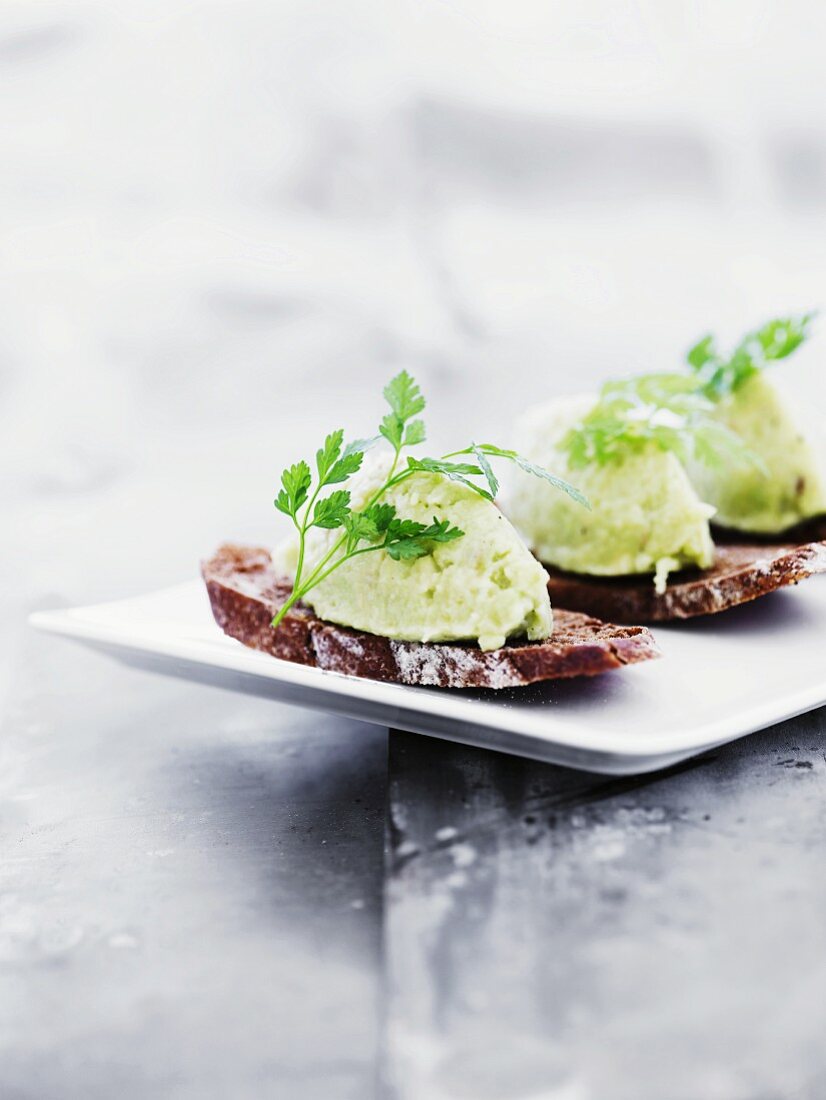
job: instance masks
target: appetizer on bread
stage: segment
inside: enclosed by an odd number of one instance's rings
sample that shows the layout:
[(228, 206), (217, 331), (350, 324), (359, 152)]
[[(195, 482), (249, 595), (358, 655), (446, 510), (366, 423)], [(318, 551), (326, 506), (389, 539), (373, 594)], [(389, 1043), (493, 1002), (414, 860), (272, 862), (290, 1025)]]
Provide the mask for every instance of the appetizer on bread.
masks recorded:
[(201, 565), (215, 620), (224, 632), (247, 646), (284, 660), (367, 679), (435, 687), (500, 689), (524, 686), (541, 681), (595, 675), (659, 656), (653, 637), (644, 626), (612, 626), (587, 615), (556, 609), (552, 637), (542, 640), (512, 639), (499, 649), (485, 650), (468, 641), (433, 643), (396, 640), (320, 620), (304, 603), (293, 604), (275, 630), (271, 620), (290, 595), (291, 584), (274, 569), (271, 552), (266, 548), (226, 545)]
[(721, 611), (826, 570), (826, 467), (819, 452), (823, 433), (807, 434), (792, 406), (763, 372), (766, 366), (789, 355), (806, 337), (811, 315), (774, 321), (744, 338), (728, 359), (721, 356), (709, 336), (689, 351), (687, 371), (645, 375), (605, 384), (599, 394), (565, 399), (529, 411), (517, 428), (527, 457), (563, 477), (574, 479), (593, 505), (589, 513), (576, 514), (562, 497), (545, 492), (544, 486), (515, 473), (501, 498), (504, 510), (549, 571), (551, 597), (566, 607), (623, 621), (662, 621)]
[(720, 353), (712, 335), (701, 340), (687, 353), (687, 363), (702, 392), (712, 403), (711, 415), (715, 421), (733, 432), (759, 461), (732, 465), (699, 463), (690, 457), (686, 468), (699, 495), (715, 509), (712, 523), (726, 529), (769, 536), (782, 536), (790, 529), (826, 515), (826, 420), (822, 416), (807, 424), (808, 415), (765, 368), (793, 353), (806, 338), (813, 317), (812, 313), (798, 318), (775, 320), (746, 336), (727, 358)]
[(201, 566), (217, 623), (242, 643), (281, 658), (357, 676), (435, 686), (505, 688), (555, 678), (594, 674), (657, 655), (653, 640), (644, 627), (614, 628), (582, 614), (552, 613), (547, 574), (493, 501), (500, 486), (492, 464), (504, 459), (572, 501), (572, 506), (586, 513), (589, 502), (570, 483), (513, 452), (488, 444), (474, 444), (440, 458), (415, 457), (412, 451), (424, 441), (423, 398), (414, 380), (403, 371), (383, 391), (390, 408), (375, 437), (344, 445), (342, 430), (331, 433), (316, 454), (314, 468), (302, 460), (284, 471), (274, 506), (292, 523), (293, 533), (273, 551), (226, 545)]

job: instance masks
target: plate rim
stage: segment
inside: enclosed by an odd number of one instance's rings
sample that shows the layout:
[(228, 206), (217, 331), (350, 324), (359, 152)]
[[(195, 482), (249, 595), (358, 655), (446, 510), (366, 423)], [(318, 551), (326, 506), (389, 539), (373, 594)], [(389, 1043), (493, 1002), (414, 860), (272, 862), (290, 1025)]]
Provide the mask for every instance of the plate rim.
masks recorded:
[[(222, 634), (216, 624), (216, 641), (226, 642), (211, 652), (209, 644), (200, 639), (159, 638), (155, 628), (143, 637), (138, 622), (123, 627), (94, 620), (96, 615), (109, 614), (117, 607), (178, 596), (201, 588), (200, 580), (192, 580), (128, 598), (60, 609), (33, 611), (28, 620), (35, 629), (124, 653), (131, 652), (254, 677), (299, 690), (303, 688), (320, 699), (331, 697), (364, 703), (389, 711), (410, 711), (435, 720), (450, 718), (487, 733), (527, 739), (546, 750), (555, 748), (586, 757), (604, 755), (631, 763), (694, 755), (817, 708), (826, 704), (826, 669), (821, 681), (778, 698), (775, 708), (764, 701), (749, 708), (665, 733), (653, 745), (649, 735), (626, 729), (607, 731), (580, 720), (572, 730), (562, 715), (542, 711), (540, 730), (536, 726), (540, 719), (527, 711), (485, 707), (483, 699), (462, 697), (462, 693), (370, 680), (292, 663), (249, 649)], [(387, 716), (361, 719), (393, 725)], [(622, 676), (633, 676), (635, 665), (619, 671)], [(525, 755), (516, 745), (511, 751)], [(471, 744), (472, 739), (455, 737)], [(323, 703), (309, 705), (323, 708)], [(545, 751), (539, 758), (549, 758)]]

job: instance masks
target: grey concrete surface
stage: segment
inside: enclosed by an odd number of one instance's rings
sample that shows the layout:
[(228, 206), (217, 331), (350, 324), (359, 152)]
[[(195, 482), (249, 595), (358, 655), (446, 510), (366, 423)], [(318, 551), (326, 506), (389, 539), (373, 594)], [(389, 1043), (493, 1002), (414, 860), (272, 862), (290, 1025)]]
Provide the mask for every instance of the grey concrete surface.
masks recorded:
[(4, 1100), (268, 1100), (820, 1100), (826, 1088), (826, 857), (826, 711), (816, 712), (651, 777), (599, 777), (310, 713), (133, 671), (70, 643), (20, 632), (0, 739), (0, 1094)]
[(392, 857), (385, 916), (389, 1085), (398, 1100), (818, 1100), (826, 1093), (826, 713), (823, 709), (653, 776), (601, 778), (398, 732), (391, 734), (389, 764)]
[(5, 1100), (141, 1100), (158, 1097), (203, 1100), (364, 1098), (374, 1096), (379, 1015), (386, 731), (136, 673), (66, 643), (31, 636), (23, 644), (15, 667), (13, 695), (0, 738), (0, 1095)]

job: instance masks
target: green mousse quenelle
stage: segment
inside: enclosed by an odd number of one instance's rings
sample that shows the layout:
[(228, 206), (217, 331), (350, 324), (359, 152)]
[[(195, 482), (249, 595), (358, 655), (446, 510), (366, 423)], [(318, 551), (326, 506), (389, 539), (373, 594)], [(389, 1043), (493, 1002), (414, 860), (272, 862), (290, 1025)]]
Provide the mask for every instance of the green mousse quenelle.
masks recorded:
[[(394, 639), (427, 642), (470, 640), (486, 650), (499, 648), (510, 638), (546, 639), (553, 628), (546, 573), (492, 501), (500, 486), (490, 460), (503, 459), (516, 464), (555, 493), (561, 489), (584, 512), (588, 501), (571, 485), (513, 452), (488, 444), (474, 444), (440, 458), (419, 458), (405, 452), (425, 441), (424, 425), (416, 418), (425, 406), (418, 387), (405, 371), (391, 381), (383, 392), (390, 406), (376, 437), (344, 446), (342, 431), (332, 432), (316, 454), (315, 475), (303, 460), (284, 471), (275, 506), (292, 520), (296, 533), (276, 549), (273, 562), (293, 581), (292, 593), (273, 621), (276, 627), (293, 604), (301, 600), (325, 620)], [(388, 445), (365, 459), (366, 451), (383, 439)]]
[(589, 514), (575, 511), (564, 497), (549, 494), (544, 486), (515, 474), (503, 499), (505, 510), (542, 562), (568, 571), (607, 577), (652, 573), (658, 592), (664, 592), (669, 573), (691, 566), (710, 567), (715, 553), (708, 522), (753, 533), (778, 534), (805, 520), (826, 515), (826, 433), (822, 424), (807, 435), (800, 414), (763, 372), (763, 368), (788, 356), (804, 341), (813, 315), (777, 319), (745, 337), (727, 358), (720, 354), (712, 337), (705, 337), (688, 352), (688, 371), (642, 375), (605, 384), (598, 395), (570, 398), (532, 410), (518, 426), (518, 436), (528, 457), (562, 477), (574, 479), (593, 505)]
[[(369, 553), (353, 557), (319, 584), (306, 598), (320, 618), (395, 639), (433, 642), (459, 639), (477, 640), (481, 649), (498, 649), (512, 635), (542, 640), (551, 634), (552, 620), (546, 573), (496, 506), (462, 484), (431, 473), (417, 473), (384, 493), (383, 500), (409, 519), (428, 525), (434, 515), (447, 517), (464, 532), (461, 538), (434, 544), (430, 554), (398, 562), (386, 553)], [(362, 470), (347, 483), (353, 508), (362, 510), (387, 477), (391, 455), (369, 457)], [(308, 535), (305, 563), (311, 569), (331, 550), (337, 538), (336, 530), (315, 529)], [(298, 541), (292, 538), (286, 546), (276, 550), (274, 561), (289, 577), (294, 577)]]
[(728, 358), (719, 355), (712, 337), (707, 337), (688, 352), (688, 362), (704, 392), (714, 403), (713, 417), (739, 435), (745, 445), (760, 457), (760, 466), (715, 467), (688, 462), (688, 472), (699, 494), (716, 508), (715, 522), (725, 527), (762, 534), (777, 534), (803, 521), (826, 514), (826, 462), (825, 451), (826, 422), (808, 432), (803, 427), (804, 415), (762, 368), (787, 357), (806, 337), (812, 315), (773, 321), (746, 337)]
[[(632, 419), (624, 423), (619, 410), (599, 420), (607, 405), (592, 395), (560, 400), (531, 411), (518, 425), (518, 436), (528, 456), (562, 476), (574, 478), (591, 503), (591, 512), (571, 508), (561, 494), (547, 493), (543, 484), (516, 473), (509, 481), (509, 490), (503, 498), (504, 509), (541, 561), (568, 571), (603, 576), (652, 574), (659, 591), (663, 591), (669, 573), (689, 566), (706, 567), (712, 563), (714, 550), (708, 524), (713, 510), (697, 496), (675, 452), (666, 447), (667, 436), (685, 428), (676, 414), (660, 409), (661, 439), (649, 430), (634, 434), (645, 422)], [(597, 451), (583, 437), (590, 420), (603, 434)]]

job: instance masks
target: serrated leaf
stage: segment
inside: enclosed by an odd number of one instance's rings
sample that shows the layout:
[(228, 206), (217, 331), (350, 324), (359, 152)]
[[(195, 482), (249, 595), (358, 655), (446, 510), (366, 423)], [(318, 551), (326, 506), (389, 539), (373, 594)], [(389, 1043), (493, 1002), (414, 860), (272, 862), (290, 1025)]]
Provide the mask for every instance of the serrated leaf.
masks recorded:
[(316, 462), (320, 484), (324, 484), (327, 473), (334, 465), (339, 456), (343, 440), (343, 429), (337, 429), (329, 434), (326, 438), (323, 447), (316, 452)]
[(480, 447), (473, 443), (471, 449), (487, 481), (491, 496), (495, 498), (499, 490), (499, 482), (484, 452)]
[(387, 537), (386, 548), (389, 555), (395, 560), (414, 560), (428, 555), (436, 544), (443, 544), (463, 537), (464, 532), (456, 527), (451, 527), (448, 520), (440, 520), (433, 516), (433, 523), (428, 526), (409, 520), (395, 520), (390, 526)]
[[(649, 375), (603, 385), (598, 403), (563, 440), (563, 448), (567, 453), (570, 467), (577, 468), (593, 463), (603, 464), (652, 445), (675, 454), (683, 464), (694, 458), (709, 465), (719, 465), (724, 461), (753, 463), (754, 459), (737, 435), (712, 417), (714, 402), (708, 399), (711, 385), (728, 385), (727, 379), (720, 381), (720, 372), (729, 369), (716, 366), (705, 382), (686, 375), (674, 375), (673, 385), (668, 375)], [(739, 369), (752, 369), (748, 363)]]
[(394, 414), (403, 424), (423, 411), (425, 407), (425, 400), (421, 393), (418, 385), (409, 373), (403, 370), (390, 381), (384, 389), (383, 393)]
[(295, 516), (296, 513), (306, 501), (312, 480), (311, 472), (307, 463), (302, 460), (283, 470), (281, 477), (282, 488), (276, 499), (276, 507), (288, 515)]
[(513, 461), (524, 471), (546, 481), (589, 510), (591, 510), (591, 506), (586, 496), (573, 485), (542, 467), (528, 460), (518, 454)]
[(421, 533), (420, 537), (434, 541), (438, 543), (446, 543), (457, 539), (463, 537), (464, 532), (457, 527), (451, 527), (449, 520), (439, 520), (434, 516), (432, 519), (432, 524)]
[(798, 348), (808, 336), (810, 326), (816, 314), (811, 313), (774, 319), (744, 337), (727, 358), (720, 355), (711, 336), (706, 337), (692, 348), (687, 357), (702, 385), (703, 393), (712, 400), (717, 400), (736, 391), (752, 376), (773, 362), (784, 359)]
[(352, 548), (360, 541), (377, 542), (385, 535), (395, 516), (395, 507), (391, 504), (384, 502), (375, 502), (361, 512), (350, 512), (345, 521)]
[(514, 463), (522, 470), (546, 481), (562, 491), (589, 510), (591, 506), (586, 497), (575, 487), (565, 480), (526, 458), (514, 450), (504, 449), (492, 444), (487, 443), (476, 445), (484, 455), (504, 458)]
[(483, 472), (480, 466), (474, 464), (452, 462), (445, 459), (437, 459), (429, 458), (419, 459), (408, 457), (408, 467), (413, 470), (441, 475), (451, 480), (462, 484), (478, 495), (489, 501), (494, 500), (491, 494), (487, 489), (469, 480), (469, 476), (481, 476)]
[(808, 329), (815, 316), (814, 312), (798, 316), (793, 316), (772, 320), (744, 339), (743, 345), (747, 347), (755, 344), (759, 346), (762, 357), (767, 361), (775, 361), (785, 358), (800, 346), (809, 334)]
[(464, 475), (481, 475), (483, 471), (479, 466), (474, 464), (453, 462), (446, 459), (435, 459), (430, 457), (422, 458), (408, 457), (408, 466), (412, 469), (435, 473), (440, 473), (448, 475), (452, 473)]
[(312, 526), (328, 529), (334, 529), (342, 526), (349, 512), (350, 494), (348, 490), (335, 490), (329, 497), (317, 500), (313, 512)]
[(408, 423), (404, 433), (404, 437), (403, 441), (405, 446), (414, 446), (423, 443), (426, 438), (425, 426), (423, 420), (414, 420)]
[(363, 454), (370, 450), (380, 439), (381, 435), (376, 435), (372, 437), (354, 440), (346, 445), (340, 457), (345, 458), (357, 452)]
[(324, 480), (323, 484), (337, 484), (346, 480), (360, 469), (363, 461), (364, 456), (362, 452), (355, 451), (341, 457), (333, 466)]
[(350, 512), (346, 517), (344, 524), (349, 536), (352, 548), (360, 541), (376, 542), (381, 536), (373, 520), (367, 514)]
[(402, 447), (403, 439), (404, 425), (400, 418), (393, 413), (389, 413), (384, 416), (381, 422), (379, 430), (381, 435), (389, 442), (394, 449), (398, 451)]
[(427, 556), (432, 552), (432, 548), (415, 539), (405, 541), (388, 545), (386, 549), (389, 556), (395, 561), (410, 560), (415, 560)]
[(696, 370), (705, 366), (708, 362), (718, 360), (715, 342), (714, 335), (708, 334), (691, 347), (686, 354), (686, 362)]
[(293, 512), (292, 503), (286, 491), (282, 488), (278, 493), (274, 501), (274, 506), (283, 513), (288, 516), (293, 516)]
[(376, 502), (369, 506), (364, 513), (375, 526), (378, 533), (382, 534), (387, 531), (396, 514), (396, 509), (392, 504), (385, 502)]

